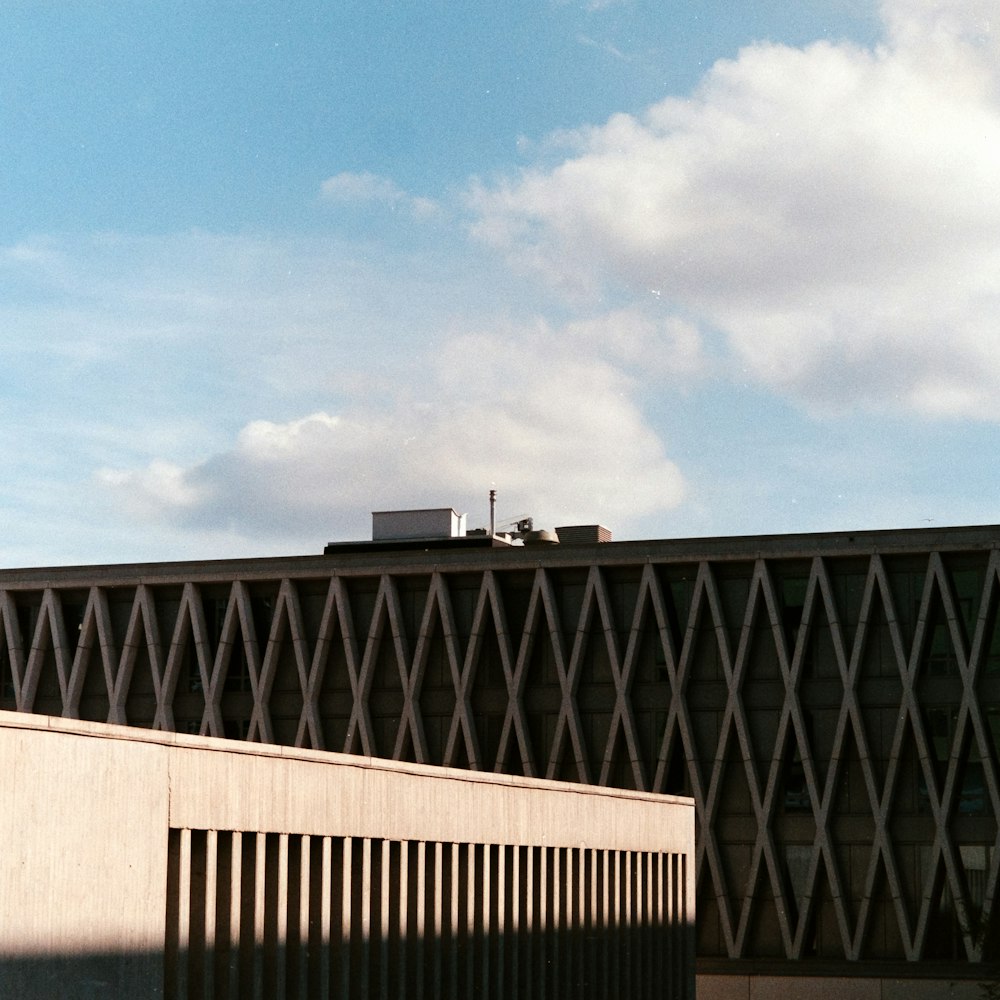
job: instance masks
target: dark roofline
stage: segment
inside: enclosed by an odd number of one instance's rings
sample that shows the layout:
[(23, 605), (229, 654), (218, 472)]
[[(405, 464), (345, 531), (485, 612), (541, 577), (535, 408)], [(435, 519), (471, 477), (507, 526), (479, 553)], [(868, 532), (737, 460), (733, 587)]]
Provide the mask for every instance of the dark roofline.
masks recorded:
[(761, 557), (794, 558), (863, 556), (876, 551), (888, 554), (918, 553), (933, 550), (959, 552), (1000, 548), (1000, 525), (967, 526), (642, 540), (536, 546), (502, 546), (498, 548), (476, 545), (429, 547), (426, 542), (346, 543), (327, 554), (188, 561), (0, 569), (0, 587), (36, 589), (52, 586), (133, 585), (137, 582), (181, 583), (195, 579), (205, 582), (230, 581), (234, 578), (267, 580), (328, 575), (332, 572), (354, 575), (388, 572), (403, 574), (466, 570), (588, 566), (595, 562), (605, 566), (633, 565), (647, 561), (689, 563), (705, 560), (743, 562)]
[(415, 551), (427, 552), (431, 550), (448, 549), (510, 548), (510, 544), (506, 541), (484, 534), (449, 537), (440, 537), (417, 539), (391, 539), (363, 541), (329, 542), (324, 549), (323, 556), (334, 556), (348, 554), (380, 552)]

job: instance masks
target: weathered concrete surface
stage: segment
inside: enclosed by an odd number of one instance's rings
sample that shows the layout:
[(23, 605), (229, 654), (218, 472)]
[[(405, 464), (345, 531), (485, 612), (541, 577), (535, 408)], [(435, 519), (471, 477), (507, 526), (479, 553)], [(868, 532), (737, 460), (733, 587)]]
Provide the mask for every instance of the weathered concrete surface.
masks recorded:
[[(6, 963), (13, 957), (116, 954), (148, 956), (138, 962), (100, 963), (83, 976), (86, 997), (110, 980), (121, 990), (146, 988), (160, 972), (156, 961), (148, 958), (162, 950), (164, 923), (162, 904), (166, 875), (166, 855), (160, 842), (168, 823), (168, 757), (157, 745), (83, 738), (71, 732), (39, 730), (46, 720), (34, 720), (34, 727), (0, 725), (0, 955), (0, 996), (25, 996), (30, 985)], [(56, 969), (37, 964), (29, 977), (50, 982)], [(49, 994), (71, 996), (60, 989)]]
[[(4, 712), (0, 723), (0, 997), (154, 997), (162, 995), (168, 915), (168, 831), (238, 831), (284, 835), (463, 844), (499, 844), (628, 852), (666, 852), (687, 857), (683, 894), (693, 907), (694, 816), (691, 800), (436, 768)], [(182, 867), (190, 862), (190, 833), (182, 834)]]

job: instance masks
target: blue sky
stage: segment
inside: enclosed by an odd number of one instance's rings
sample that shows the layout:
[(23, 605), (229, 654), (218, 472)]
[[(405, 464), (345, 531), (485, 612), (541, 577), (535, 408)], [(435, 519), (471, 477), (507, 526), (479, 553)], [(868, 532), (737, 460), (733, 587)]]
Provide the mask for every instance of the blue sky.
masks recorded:
[(991, 0), (828, 0), (690, 4), (615, 0), (520, 0), (477, 7), (431, 0), (191, 4), (0, 1), (6, 46), (0, 69), (0, 459), (0, 565), (16, 566), (319, 551), (328, 539), (367, 537), (373, 508), (452, 505), (484, 525), (488, 489), (498, 489), (501, 520), (532, 513), (540, 524), (602, 521), (624, 538), (995, 522), (999, 472), (991, 459), (1000, 411), (1000, 23)]

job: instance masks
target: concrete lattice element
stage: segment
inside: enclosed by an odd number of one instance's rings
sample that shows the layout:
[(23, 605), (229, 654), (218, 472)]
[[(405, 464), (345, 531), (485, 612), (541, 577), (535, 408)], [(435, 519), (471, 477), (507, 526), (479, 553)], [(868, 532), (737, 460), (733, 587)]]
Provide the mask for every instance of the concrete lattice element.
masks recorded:
[(614, 544), (488, 553), (429, 552), (0, 574), (0, 662), (5, 707), (215, 735), (694, 796), (698, 818), (699, 954), (704, 957), (867, 962), (937, 960), (957, 969), (996, 960), (1000, 855), (998, 752), (1000, 745), (1000, 533), (995, 528), (844, 536)]
[(260, 990), (264, 996), (411, 997), (676, 997), (686, 996), (691, 970), (684, 940), (691, 933), (685, 906), (685, 855), (586, 848), (538, 847), (172, 829), (168, 878), (167, 997), (244, 997)]

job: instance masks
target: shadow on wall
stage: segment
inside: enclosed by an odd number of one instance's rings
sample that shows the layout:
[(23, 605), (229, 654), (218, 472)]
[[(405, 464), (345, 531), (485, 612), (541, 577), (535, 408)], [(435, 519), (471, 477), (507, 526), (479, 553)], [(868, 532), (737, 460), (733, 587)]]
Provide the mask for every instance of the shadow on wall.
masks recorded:
[(498, 934), (474, 926), (441, 938), (389, 937), (353, 938), (326, 943), (293, 933), (283, 945), (266, 939), (261, 945), (153, 953), (62, 956), (0, 959), (0, 996), (26, 1000), (141, 1000), (160, 997), (175, 1000), (228, 1000), (293, 998), (355, 1000), (410, 998), (433, 1000), (536, 998), (608, 998), (686, 998), (694, 996), (684, 956), (674, 956), (660, 929), (648, 927), (584, 931), (557, 930)]
[(122, 953), (90, 954), (38, 957), (0, 957), (0, 997), (21, 1000), (102, 1000), (130, 997), (137, 999), (163, 997), (164, 957), (163, 952), (126, 954)]
[(230, 1000), (257, 995), (263, 997), (341, 998), (355, 1000), (383, 997), (464, 1000), (468, 998), (609, 998), (693, 998), (672, 963), (668, 948), (661, 947), (650, 930), (629, 933), (597, 933), (556, 931), (486, 936), (474, 931), (451, 938), (376, 938), (337, 942), (333, 950), (303, 947), (297, 941), (286, 947), (249, 949), (237, 957), (217, 953), (211, 966), (189, 953), (179, 977), (166, 983), (164, 997), (179, 998), (209, 997)]
[(454, 1000), (528, 998), (685, 999), (694, 995), (694, 926), (687, 921), (684, 899), (688, 861), (683, 855), (602, 850), (440, 843), (171, 829), (169, 843), (163, 951), (0, 959), (0, 998), (75, 1000), (160, 997), (170, 1000), (222, 1000), (306, 998)]
[(172, 1000), (207, 997), (439, 998), (579, 997), (680, 998), (694, 995), (694, 928), (686, 923), (687, 857), (678, 854), (263, 834), (172, 830), (169, 854), (163, 995)]

